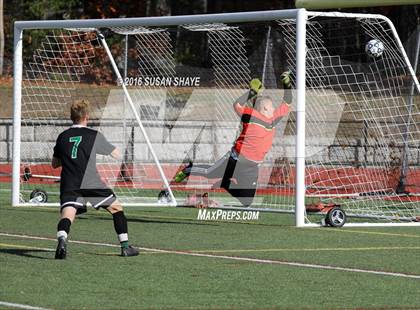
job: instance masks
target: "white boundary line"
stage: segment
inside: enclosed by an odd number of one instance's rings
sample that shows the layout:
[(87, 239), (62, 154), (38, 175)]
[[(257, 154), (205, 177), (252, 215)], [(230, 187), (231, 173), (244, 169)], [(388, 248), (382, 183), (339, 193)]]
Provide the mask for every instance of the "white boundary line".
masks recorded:
[(324, 265), (305, 263), (291, 262), (275, 260), (265, 259), (259, 259), (243, 257), (231, 256), (219, 255), (207, 254), (192, 252), (188, 252), (167, 250), (155, 249), (150, 248), (147, 250), (158, 252), (176, 254), (193, 256), (213, 258), (227, 259), (240, 261), (253, 262), (267, 264), (272, 264), (293, 266), (311, 268), (318, 269), (322, 269), (342, 271), (364, 273), (390, 276), (420, 279), (420, 275), (409, 274), (380, 271), (352, 268)]
[(24, 309), (35, 310), (46, 310), (48, 309), (44, 308), (32, 306), (22, 304), (12, 303), (0, 301), (0, 306), (4, 306), (8, 307)]
[[(172, 254), (200, 257), (224, 259), (239, 261), (251, 262), (263, 264), (272, 264), (318, 269), (341, 271), (361, 273), (408, 278), (420, 280), (420, 275), (416, 274), (411, 274), (364, 269), (326, 265), (315, 264), (284, 261), (267, 259), (261, 259), (245, 257), (232, 256), (208, 254), (193, 252), (172, 250), (168, 250), (152, 248), (146, 248), (140, 247), (141, 250)], [(13, 237), (25, 239), (56, 241), (54, 238), (42, 237), (26, 235), (3, 233), (0, 232), (0, 236)], [(121, 246), (113, 244), (73, 240), (69, 240), (70, 243), (109, 247), (115, 247), (119, 248)]]

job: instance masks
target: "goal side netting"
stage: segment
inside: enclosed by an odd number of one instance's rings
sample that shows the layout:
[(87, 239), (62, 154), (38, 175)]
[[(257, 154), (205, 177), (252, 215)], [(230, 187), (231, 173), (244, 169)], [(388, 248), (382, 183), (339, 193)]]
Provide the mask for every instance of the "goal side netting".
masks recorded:
[[(264, 85), (263, 95), (271, 97), (275, 108), (282, 103), (284, 92), (280, 78), (281, 72), (291, 71), (293, 101), (291, 112), (276, 125), (272, 147), (258, 167), (257, 191), (250, 209), (294, 213), (296, 208), (296, 188), (300, 181), (296, 175), (297, 99), (297, 23), (292, 14), (280, 15), (263, 21), (216, 20), (199, 23), (193, 18), (154, 26), (142, 24), (142, 19), (127, 19), (127, 25), (102, 22), (93, 28), (77, 27), (70, 22), (68, 27), (33, 27), (23, 31), (22, 72), (20, 87), (16, 90), (21, 95), (19, 124), (20, 134), (16, 139), (20, 155), (14, 166), (19, 168), (19, 200), (18, 205), (59, 204), (60, 171), (50, 165), (57, 134), (71, 126), (69, 107), (74, 100), (85, 99), (91, 103), (90, 126), (102, 132), (107, 139), (122, 151), (121, 161), (104, 156), (96, 158), (99, 175), (106, 186), (111, 187), (124, 205), (189, 205), (192, 197), (208, 197), (217, 207), (242, 208), (241, 202), (220, 188), (220, 178), (209, 179), (193, 175), (182, 182), (174, 182), (175, 174), (189, 163), (210, 166), (230, 151), (241, 129), (241, 120), (232, 108), (233, 103), (247, 92), (249, 80), (260, 78)], [(419, 84), (399, 39), (389, 21), (379, 16), (342, 14), (326, 14), (309, 12), (306, 24), (305, 93), (305, 160), (304, 197), (306, 208), (302, 211), (306, 223), (318, 223), (332, 207), (340, 207), (348, 216), (347, 222), (412, 223), (420, 216), (419, 93)], [(373, 39), (384, 45), (381, 53), (373, 56), (366, 52), (366, 44)]]

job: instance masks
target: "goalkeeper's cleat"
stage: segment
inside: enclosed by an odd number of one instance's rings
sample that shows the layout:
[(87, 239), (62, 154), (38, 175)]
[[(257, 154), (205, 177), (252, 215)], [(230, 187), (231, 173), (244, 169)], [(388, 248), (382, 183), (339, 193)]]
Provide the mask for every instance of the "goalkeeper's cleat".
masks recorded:
[(185, 174), (182, 170), (180, 171), (176, 174), (174, 179), (176, 183), (178, 183), (182, 182), (187, 176), (186, 172)]
[(249, 84), (250, 93), (250, 97), (253, 97), (259, 94), (263, 89), (263, 85), (261, 81), (259, 79), (255, 78), (251, 80)]
[(129, 246), (125, 248), (122, 247), (121, 250), (121, 256), (126, 257), (136, 256), (139, 255), (139, 250), (131, 246)]
[(189, 162), (189, 164), (176, 173), (175, 178), (174, 176), (174, 181), (177, 183), (179, 183), (185, 180), (190, 174), (189, 169), (187, 168), (191, 168), (193, 164), (191, 163), (193, 162)]
[(179, 183), (185, 180), (188, 176), (189, 175), (182, 170), (180, 171), (176, 174), (174, 179), (176, 183)]
[(65, 259), (66, 257), (67, 252), (66, 247), (66, 239), (64, 238), (59, 238), (57, 248), (55, 254), (55, 259)]
[(289, 69), (281, 74), (280, 79), (282, 83), (284, 88), (286, 89), (290, 89), (292, 86), (291, 76), (291, 72)]

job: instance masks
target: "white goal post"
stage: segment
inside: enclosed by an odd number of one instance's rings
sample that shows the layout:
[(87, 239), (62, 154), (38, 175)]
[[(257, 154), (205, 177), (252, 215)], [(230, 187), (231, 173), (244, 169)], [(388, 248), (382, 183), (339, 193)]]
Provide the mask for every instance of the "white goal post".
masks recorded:
[[(57, 174), (47, 167), (56, 135), (70, 124), (65, 119), (69, 103), (76, 98), (92, 96), (93, 102), (99, 106), (96, 127), (123, 149), (124, 163), (111, 162), (102, 158), (97, 161), (101, 176), (114, 185), (124, 205), (144, 206), (159, 205), (180, 206), (189, 194), (206, 192), (229, 208), (240, 208), (239, 203), (201, 178), (193, 178), (181, 186), (170, 181), (184, 159), (200, 164), (211, 164), (229, 150), (240, 120), (230, 111), (232, 102), (246, 91), (249, 80), (254, 77), (262, 78), (265, 88), (264, 93), (280, 103), (283, 93), (279, 81), (280, 71), (288, 69), (292, 72), (293, 110), (278, 126), (272, 149), (259, 168), (257, 194), (251, 209), (294, 213), (296, 227), (320, 227), (319, 220), (335, 208), (343, 209), (353, 220), (349, 225), (420, 225), (420, 190), (415, 183), (420, 180), (420, 165), (415, 148), (420, 140), (420, 100), (420, 85), (392, 22), (382, 15), (314, 12), (298, 9), (288, 10), (179, 16), (88, 20), (22, 21), (14, 23), (14, 83), (12, 205), (57, 205), (58, 199), (42, 202), (25, 198), (23, 192), (38, 189), (42, 191), (57, 191)], [(385, 45), (383, 56), (370, 59), (365, 52), (365, 44), (371, 39), (379, 40)], [(199, 86), (177, 87), (170, 83), (180, 78), (203, 83)], [(139, 81), (157, 79), (169, 82), (161, 87), (140, 85)], [(32, 33), (39, 41), (35, 47), (25, 46), (24, 33)], [(156, 193), (165, 190), (168, 199), (158, 201)], [(93, 87), (93, 72), (104, 75)], [(122, 75), (124, 64), (129, 66), (129, 76)], [(338, 40), (345, 36), (346, 45)], [(130, 70), (138, 75), (130, 77)]]

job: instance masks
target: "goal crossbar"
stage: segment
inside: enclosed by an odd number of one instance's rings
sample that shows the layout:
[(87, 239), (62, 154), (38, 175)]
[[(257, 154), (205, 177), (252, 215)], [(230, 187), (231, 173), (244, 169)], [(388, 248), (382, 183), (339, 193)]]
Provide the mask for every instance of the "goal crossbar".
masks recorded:
[(16, 21), (14, 25), (15, 29), (21, 30), (28, 29), (47, 29), (70, 28), (102, 28), (136, 26), (150, 27), (157, 26), (173, 26), (187, 24), (222, 23), (236, 23), (262, 21), (270, 21), (280, 19), (295, 19), (299, 11), (307, 11), (304, 9), (292, 9), (288, 10), (279, 10), (257, 11), (233, 13), (206, 14), (170, 16), (154, 17), (126, 18), (104, 19), (76, 20), (55, 20), (33, 21)]

